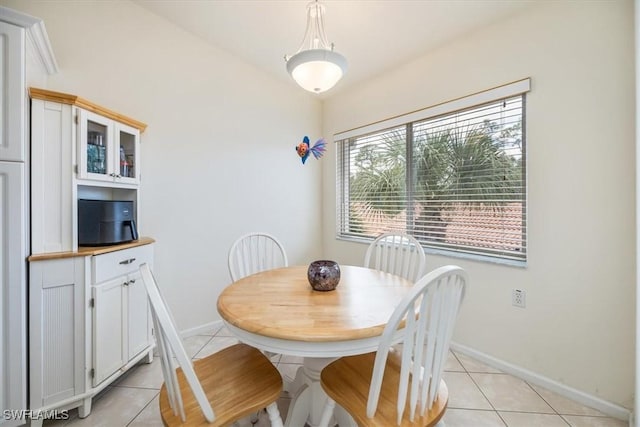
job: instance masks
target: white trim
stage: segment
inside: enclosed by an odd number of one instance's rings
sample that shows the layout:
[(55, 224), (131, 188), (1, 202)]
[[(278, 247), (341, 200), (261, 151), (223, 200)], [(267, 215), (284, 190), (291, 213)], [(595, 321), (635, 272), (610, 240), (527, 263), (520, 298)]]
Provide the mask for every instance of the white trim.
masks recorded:
[(357, 136), (360, 136), (382, 130), (420, 120), (464, 109), (483, 104), (500, 99), (509, 97), (528, 92), (530, 89), (530, 78), (526, 78), (518, 81), (460, 98), (421, 109), (416, 111), (366, 125), (353, 129), (334, 134), (334, 141), (337, 141)]
[(633, 413), (628, 409), (623, 407), (586, 393), (526, 369), (512, 364), (476, 350), (458, 343), (452, 342), (450, 346), (451, 350), (464, 354), (499, 370), (512, 375), (528, 382), (545, 388), (562, 396), (584, 405), (595, 409), (609, 416), (623, 420), (631, 420)]
[(44, 67), (49, 75), (55, 74), (59, 70), (47, 32), (43, 21), (39, 21), (27, 29), (27, 34), (29, 42), (33, 45), (36, 55), (35, 55)]
[(223, 326), (223, 321), (221, 320), (214, 321), (191, 328), (180, 331), (180, 337), (185, 338), (197, 335), (209, 335), (209, 333), (204, 334), (214, 328), (218, 328)]
[[(527, 268), (527, 260), (516, 260), (500, 258), (499, 257), (480, 254), (463, 252), (459, 251), (445, 249), (441, 249), (422, 246), (423, 249), (426, 255), (436, 255), (445, 257), (458, 258), (478, 262), (495, 264), (518, 268)], [(375, 238), (356, 235), (341, 235), (337, 233), (335, 238), (339, 241), (355, 242), (361, 244), (370, 245)]]
[(43, 20), (14, 10), (6, 7), (0, 6), (0, 20), (12, 24), (25, 28), (27, 33), (28, 39), (35, 49), (36, 55), (50, 75), (58, 72), (58, 66), (48, 36)]
[(0, 14), (2, 21), (16, 25), (25, 28), (31, 27), (33, 25), (41, 21), (41, 19), (28, 15), (6, 7), (0, 6)]

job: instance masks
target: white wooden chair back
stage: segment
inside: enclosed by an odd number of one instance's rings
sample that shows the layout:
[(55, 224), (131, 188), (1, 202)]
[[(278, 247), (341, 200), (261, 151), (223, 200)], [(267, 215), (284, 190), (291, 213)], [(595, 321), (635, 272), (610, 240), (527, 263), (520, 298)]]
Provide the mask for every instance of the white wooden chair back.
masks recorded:
[(369, 246), (366, 252), (364, 262), (365, 267), (372, 268), (401, 276), (413, 282), (421, 278), (424, 273), (425, 263), (425, 253), (420, 243), (413, 237), (407, 234), (389, 233), (384, 233), (376, 238)]
[(150, 303), (159, 355), (161, 360), (162, 369), (170, 405), (175, 415), (179, 413), (182, 421), (186, 421), (181, 394), (176, 372), (176, 359), (207, 421), (214, 422), (215, 414), (195, 373), (192, 363), (185, 350), (178, 334), (173, 317), (159, 289), (149, 266), (145, 263), (140, 266), (140, 270)]
[(234, 242), (229, 252), (228, 259), (228, 263), (229, 271), (232, 281), (236, 281), (242, 278), (255, 273), (275, 268), (288, 266), (288, 260), (284, 248), (277, 238), (269, 234), (259, 232), (244, 235)]
[(367, 417), (373, 417), (377, 408), (387, 356), (398, 329), (405, 328), (402, 344), (402, 358), (397, 400), (397, 424), (399, 425), (409, 398), (409, 419), (413, 421), (418, 408), (423, 415), (430, 408), (438, 395), (438, 390), (448, 354), (450, 342), (459, 308), (464, 296), (467, 279), (466, 273), (458, 266), (444, 266), (429, 273), (419, 280), (411, 291), (395, 309), (384, 330), (375, 360), (367, 404)]

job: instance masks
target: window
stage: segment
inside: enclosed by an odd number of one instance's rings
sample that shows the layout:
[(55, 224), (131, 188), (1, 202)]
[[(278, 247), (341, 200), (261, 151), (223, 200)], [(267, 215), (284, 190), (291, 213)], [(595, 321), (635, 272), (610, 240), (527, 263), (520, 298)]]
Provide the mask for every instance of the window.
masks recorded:
[(470, 254), (522, 263), (526, 262), (526, 180), (525, 93), (529, 88), (529, 79), (424, 110), (336, 135), (338, 150), (337, 182), (338, 212), (337, 231), (340, 238), (373, 238), (382, 232), (395, 231), (412, 234), (425, 248), (449, 253)]

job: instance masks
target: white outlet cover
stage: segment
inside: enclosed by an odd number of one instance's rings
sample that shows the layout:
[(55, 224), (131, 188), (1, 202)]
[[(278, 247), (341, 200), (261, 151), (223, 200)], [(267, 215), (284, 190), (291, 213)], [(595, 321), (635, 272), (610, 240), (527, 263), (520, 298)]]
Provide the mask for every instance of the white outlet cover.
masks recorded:
[(517, 307), (524, 308), (526, 307), (526, 291), (518, 289), (513, 289), (512, 292), (512, 305)]

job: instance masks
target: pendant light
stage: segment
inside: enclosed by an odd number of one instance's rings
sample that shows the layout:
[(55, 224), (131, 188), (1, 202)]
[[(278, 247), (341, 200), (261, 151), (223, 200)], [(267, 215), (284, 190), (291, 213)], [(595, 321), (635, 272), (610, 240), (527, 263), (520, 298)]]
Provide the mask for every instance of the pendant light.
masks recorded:
[(290, 57), (285, 54), (286, 67), (288, 72), (301, 87), (311, 92), (320, 93), (330, 89), (337, 83), (347, 70), (347, 62), (345, 57), (333, 50), (333, 44), (328, 42), (324, 29), (323, 17), (325, 10), (325, 6), (317, 1), (307, 4), (307, 28), (301, 45), (296, 54)]

